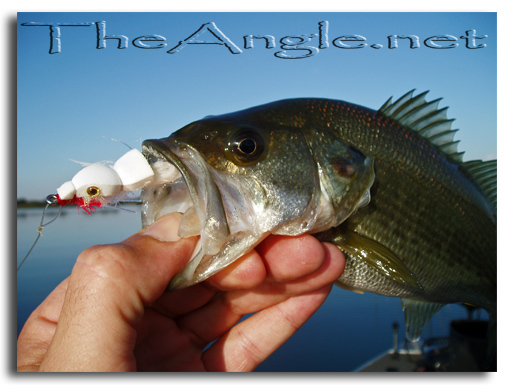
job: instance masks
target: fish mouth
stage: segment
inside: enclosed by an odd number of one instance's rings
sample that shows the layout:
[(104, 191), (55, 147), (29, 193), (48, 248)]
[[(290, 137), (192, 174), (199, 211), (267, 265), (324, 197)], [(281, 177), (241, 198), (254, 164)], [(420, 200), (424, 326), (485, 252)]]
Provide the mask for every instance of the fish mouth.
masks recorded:
[[(142, 206), (141, 214), (143, 227), (149, 226), (164, 215), (174, 212), (183, 213), (178, 232), (179, 237), (200, 236), (192, 256), (185, 268), (171, 280), (168, 289), (175, 290), (191, 286), (208, 278), (224, 268), (246, 253), (267, 236), (252, 229), (249, 221), (247, 226), (235, 225), (236, 219), (230, 221), (236, 207), (249, 207), (238, 200), (245, 200), (245, 194), (234, 187), (228, 191), (221, 191), (216, 182), (219, 177), (215, 175), (211, 167), (195, 149), (172, 138), (148, 140), (143, 142), (142, 151), (155, 172), (157, 183), (143, 189), (141, 194)], [(222, 199), (222, 195), (232, 197), (232, 202)]]
[(225, 169), (222, 163), (211, 165), (198, 150), (173, 135), (167, 138), (147, 140), (142, 144), (142, 151), (154, 172), (154, 180), (141, 191), (143, 228), (149, 226), (164, 215), (175, 212), (183, 213), (177, 235), (183, 238), (199, 235), (199, 240), (186, 267), (171, 280), (168, 289), (175, 290), (187, 287), (205, 280), (223, 269), (250, 251), (270, 234), (294, 236), (305, 233), (317, 233), (338, 225), (356, 210), (370, 202), (369, 190), (373, 181), (372, 161), (366, 158), (363, 164), (364, 173), (363, 186), (345, 202), (332, 201), (329, 191), (339, 189), (338, 185), (322, 181), (322, 164), (312, 162), (310, 175), (312, 182), (310, 186), (291, 193), (291, 188), (258, 178), (258, 173), (234, 172)]

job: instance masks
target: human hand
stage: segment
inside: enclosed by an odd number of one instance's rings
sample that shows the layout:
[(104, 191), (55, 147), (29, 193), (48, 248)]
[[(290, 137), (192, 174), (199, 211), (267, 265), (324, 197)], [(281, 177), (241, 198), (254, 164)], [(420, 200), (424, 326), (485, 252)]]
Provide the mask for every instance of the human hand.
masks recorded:
[[(329, 293), (333, 283), (342, 273), (345, 261), (341, 251), (333, 245), (320, 243), (309, 234), (296, 237), (270, 236), (254, 250), (211, 278), (199, 284), (174, 292), (164, 292), (169, 280), (186, 266), (198, 238), (178, 239), (179, 214), (170, 214), (119, 244), (94, 246), (80, 254), (70, 276), (60, 284), (30, 316), (18, 338), (17, 371), (251, 371), (267, 358), (295, 332), (321, 305)], [(258, 312), (240, 323), (242, 315)], [(206, 345), (217, 339), (207, 350)]]

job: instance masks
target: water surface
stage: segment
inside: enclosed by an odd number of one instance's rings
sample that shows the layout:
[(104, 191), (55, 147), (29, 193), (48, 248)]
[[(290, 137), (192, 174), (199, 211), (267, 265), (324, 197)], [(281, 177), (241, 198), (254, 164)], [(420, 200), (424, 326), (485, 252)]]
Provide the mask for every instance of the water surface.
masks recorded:
[[(351, 371), (392, 346), (392, 324), (397, 321), (400, 325), (400, 338), (405, 334), (403, 315), (399, 299), (380, 296), (368, 293), (361, 295), (334, 287), (328, 298), (319, 311), (288, 341), (271, 357), (259, 367), (257, 371)], [(17, 329), (18, 335), (29, 315), (59, 283), (69, 275), (79, 253), (91, 245), (119, 242), (141, 229), (139, 208), (135, 206), (136, 214), (112, 209), (101, 209), (89, 216), (74, 209), (64, 209), (62, 215), (45, 229), (42, 237), (17, 276)], [(19, 264), (34, 242), (43, 209), (17, 209), (17, 259)], [(449, 320), (466, 317), (466, 310), (459, 305), (449, 305), (442, 309), (424, 329), (422, 337), (447, 336), (449, 332)], [(57, 209), (51, 208), (47, 215), (48, 221), (56, 213)], [(481, 318), (487, 318), (484, 311)]]

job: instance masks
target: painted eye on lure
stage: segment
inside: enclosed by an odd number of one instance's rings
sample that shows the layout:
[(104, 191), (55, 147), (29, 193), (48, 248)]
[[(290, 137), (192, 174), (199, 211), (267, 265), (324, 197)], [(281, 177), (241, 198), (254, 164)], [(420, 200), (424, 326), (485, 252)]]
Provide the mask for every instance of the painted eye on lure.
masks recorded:
[(86, 191), (89, 196), (91, 197), (95, 197), (99, 195), (100, 195), (100, 189), (98, 187), (94, 186), (89, 186)]

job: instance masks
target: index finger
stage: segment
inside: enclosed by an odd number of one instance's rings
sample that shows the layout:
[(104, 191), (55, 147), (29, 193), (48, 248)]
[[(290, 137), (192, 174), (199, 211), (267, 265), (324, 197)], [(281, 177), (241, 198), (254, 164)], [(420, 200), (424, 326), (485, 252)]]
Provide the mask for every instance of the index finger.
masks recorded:
[(276, 235), (270, 235), (253, 250), (209, 279), (208, 284), (222, 291), (248, 289), (254, 288), (266, 280), (281, 282), (294, 281), (313, 273), (321, 267), (326, 257), (327, 249), (315, 238), (307, 233), (295, 237)]

